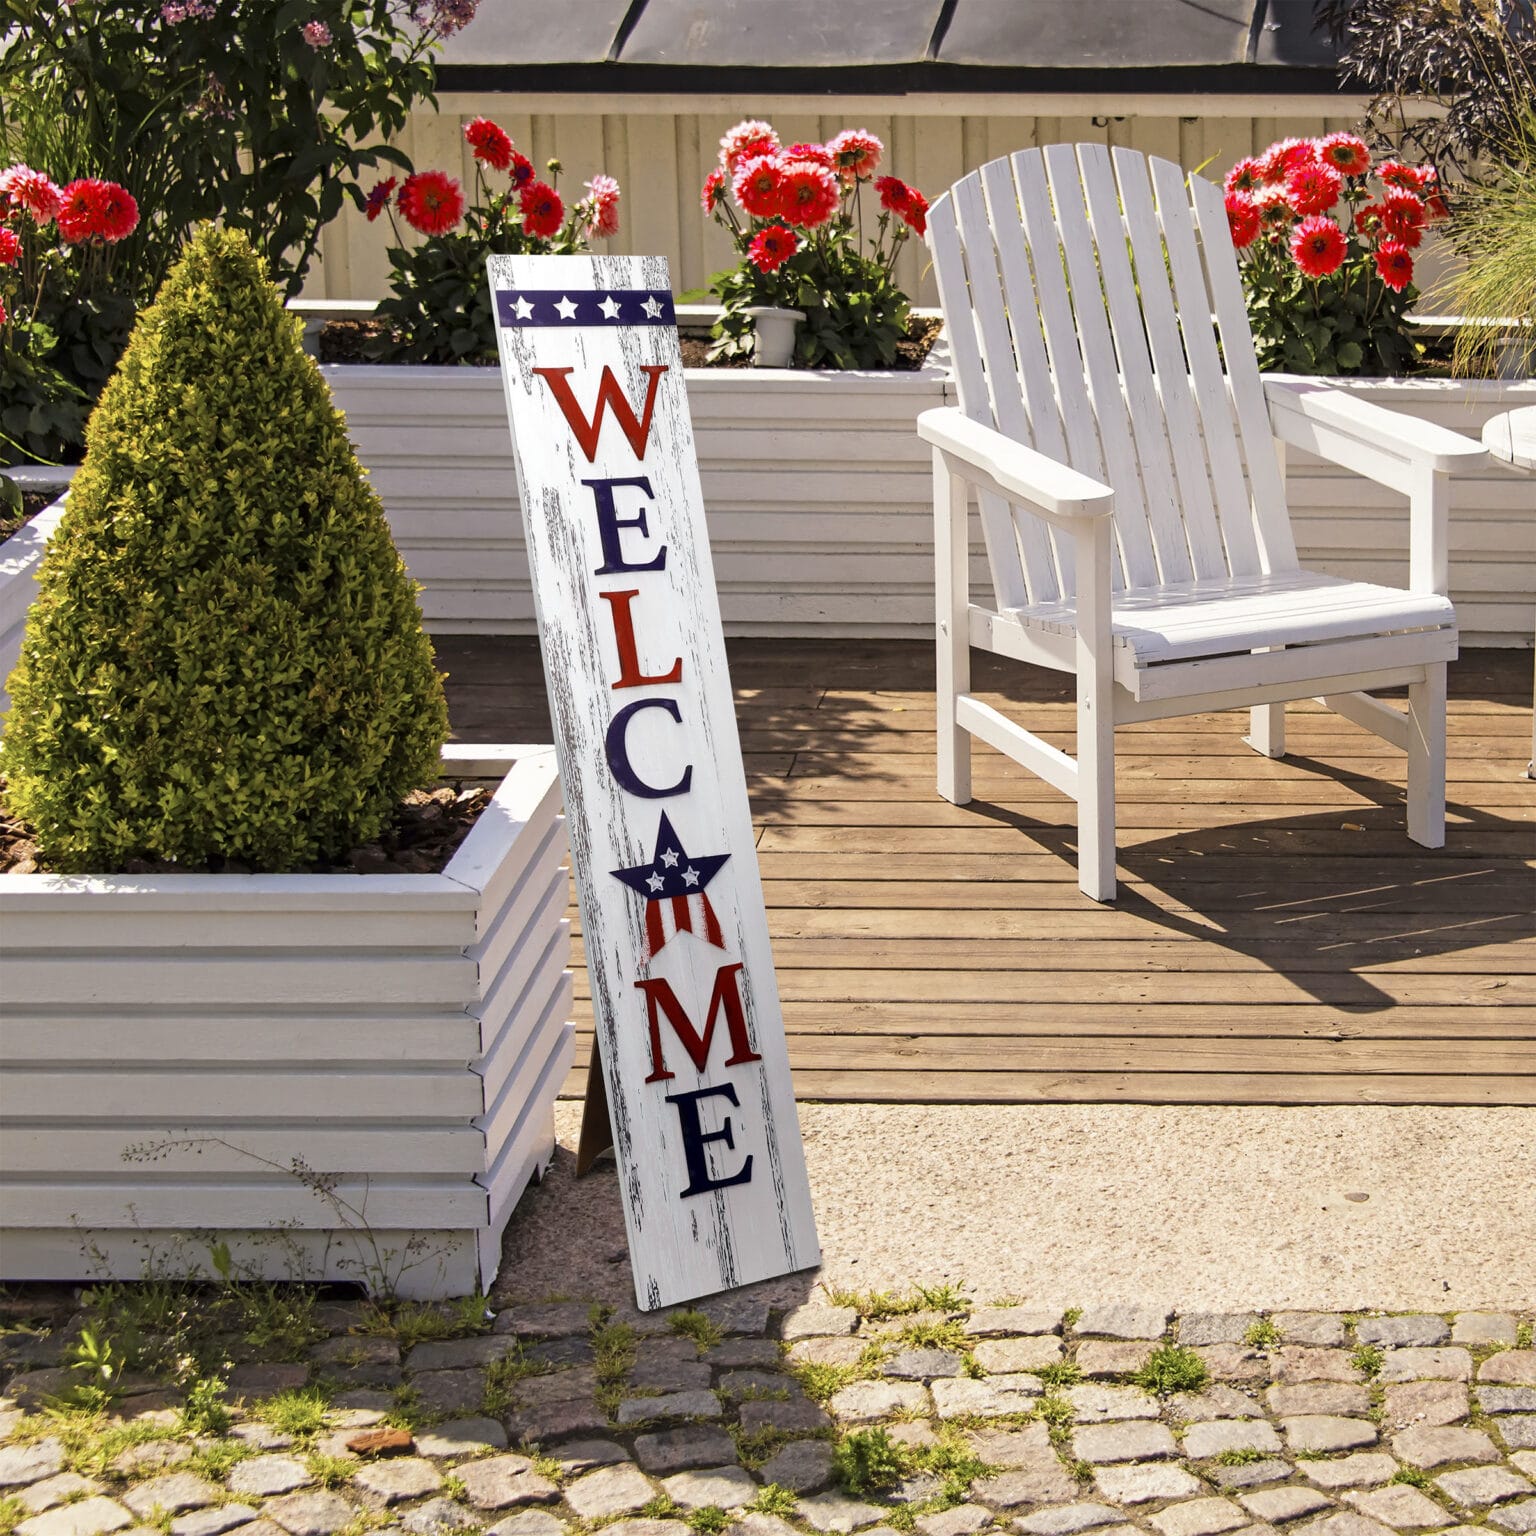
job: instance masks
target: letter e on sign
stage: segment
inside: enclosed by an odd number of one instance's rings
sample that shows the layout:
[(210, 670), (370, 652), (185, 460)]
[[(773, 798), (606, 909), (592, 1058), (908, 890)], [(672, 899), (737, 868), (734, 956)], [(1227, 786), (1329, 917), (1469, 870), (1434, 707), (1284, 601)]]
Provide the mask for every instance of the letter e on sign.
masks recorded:
[(787, 1058), (666, 263), (659, 258), (493, 256), (488, 264), (530, 566), (583, 924), (598, 1051), (608, 1098), (638, 1304), (651, 1309), (815, 1265), (819, 1253)]

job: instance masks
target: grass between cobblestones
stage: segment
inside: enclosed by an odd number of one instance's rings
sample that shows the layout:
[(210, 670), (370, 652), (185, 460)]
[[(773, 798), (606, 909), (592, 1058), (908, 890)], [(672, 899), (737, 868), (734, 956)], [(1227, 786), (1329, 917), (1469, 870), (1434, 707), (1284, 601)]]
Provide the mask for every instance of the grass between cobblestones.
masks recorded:
[[(159, 1276), (141, 1286), (19, 1290), (0, 1297), (0, 1536), (369, 1536), (444, 1536), (455, 1528), (501, 1536), (586, 1536), (618, 1522), (679, 1522), (697, 1536), (784, 1536), (870, 1528), (942, 1536), (1008, 1528), (1038, 1536), (1108, 1520), (1151, 1536), (1272, 1536), (1274, 1529), (1343, 1536), (1479, 1529), (1491, 1536), (1536, 1536), (1536, 1361), (1529, 1314), (1467, 1320), (1433, 1315), (1167, 1314), (1131, 1307), (1043, 1311), (1018, 1297), (979, 1306), (958, 1285), (894, 1292), (835, 1292), (780, 1319), (760, 1305), (724, 1297), (657, 1317), (555, 1299), (490, 1309), (481, 1297), (438, 1306), (372, 1304), (296, 1287), (239, 1283), (193, 1289)], [(360, 1435), (393, 1427), (398, 1457), (374, 1456)]]

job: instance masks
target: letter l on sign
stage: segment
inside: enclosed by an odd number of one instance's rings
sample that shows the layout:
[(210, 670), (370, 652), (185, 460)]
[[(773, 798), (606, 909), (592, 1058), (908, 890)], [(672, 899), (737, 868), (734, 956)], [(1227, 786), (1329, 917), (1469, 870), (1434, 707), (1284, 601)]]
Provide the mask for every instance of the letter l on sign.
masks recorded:
[(496, 256), (488, 264), (532, 581), (561, 773), (601, 1060), (639, 1307), (657, 1308), (817, 1264), (819, 1255), (769, 941), (667, 269), (662, 258)]

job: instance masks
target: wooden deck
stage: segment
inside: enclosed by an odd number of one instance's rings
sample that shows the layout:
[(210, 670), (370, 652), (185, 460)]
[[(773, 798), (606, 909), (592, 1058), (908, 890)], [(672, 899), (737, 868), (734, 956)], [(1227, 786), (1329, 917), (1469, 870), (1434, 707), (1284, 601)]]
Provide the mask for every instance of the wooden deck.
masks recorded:
[[(1076, 890), (1072, 804), (989, 748), (976, 747), (975, 802), (957, 809), (936, 796), (931, 647), (911, 642), (733, 641), (732, 675), (798, 1097), (854, 1101), (1294, 1103), (1536, 1103), (1536, 785), (1522, 775), (1530, 749), (1530, 652), (1472, 651), (1451, 668), (1448, 847), (1432, 854), (1405, 839), (1402, 754), (1311, 704), (1289, 712), (1291, 758), (1272, 763), (1241, 745), (1245, 716), (1200, 716), (1119, 731), (1119, 902), (1100, 908)], [(534, 641), (456, 636), (439, 640), (457, 737), (474, 741), (548, 740), (549, 727)], [(976, 691), (1071, 749), (1073, 714), (1070, 679), (976, 655)], [(590, 1001), (578, 973), (578, 1067), (566, 1087), (579, 1093), (590, 1043)]]

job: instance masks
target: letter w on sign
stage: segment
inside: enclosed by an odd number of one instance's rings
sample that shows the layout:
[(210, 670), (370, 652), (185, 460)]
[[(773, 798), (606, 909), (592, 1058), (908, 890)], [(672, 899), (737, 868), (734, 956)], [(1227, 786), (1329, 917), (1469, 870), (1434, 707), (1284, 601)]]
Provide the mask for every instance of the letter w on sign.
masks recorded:
[(652, 1309), (814, 1265), (819, 1255), (783, 1033), (666, 264), (659, 258), (500, 256), (488, 264), (535, 600), (564, 791), (595, 1018), (639, 1307)]

